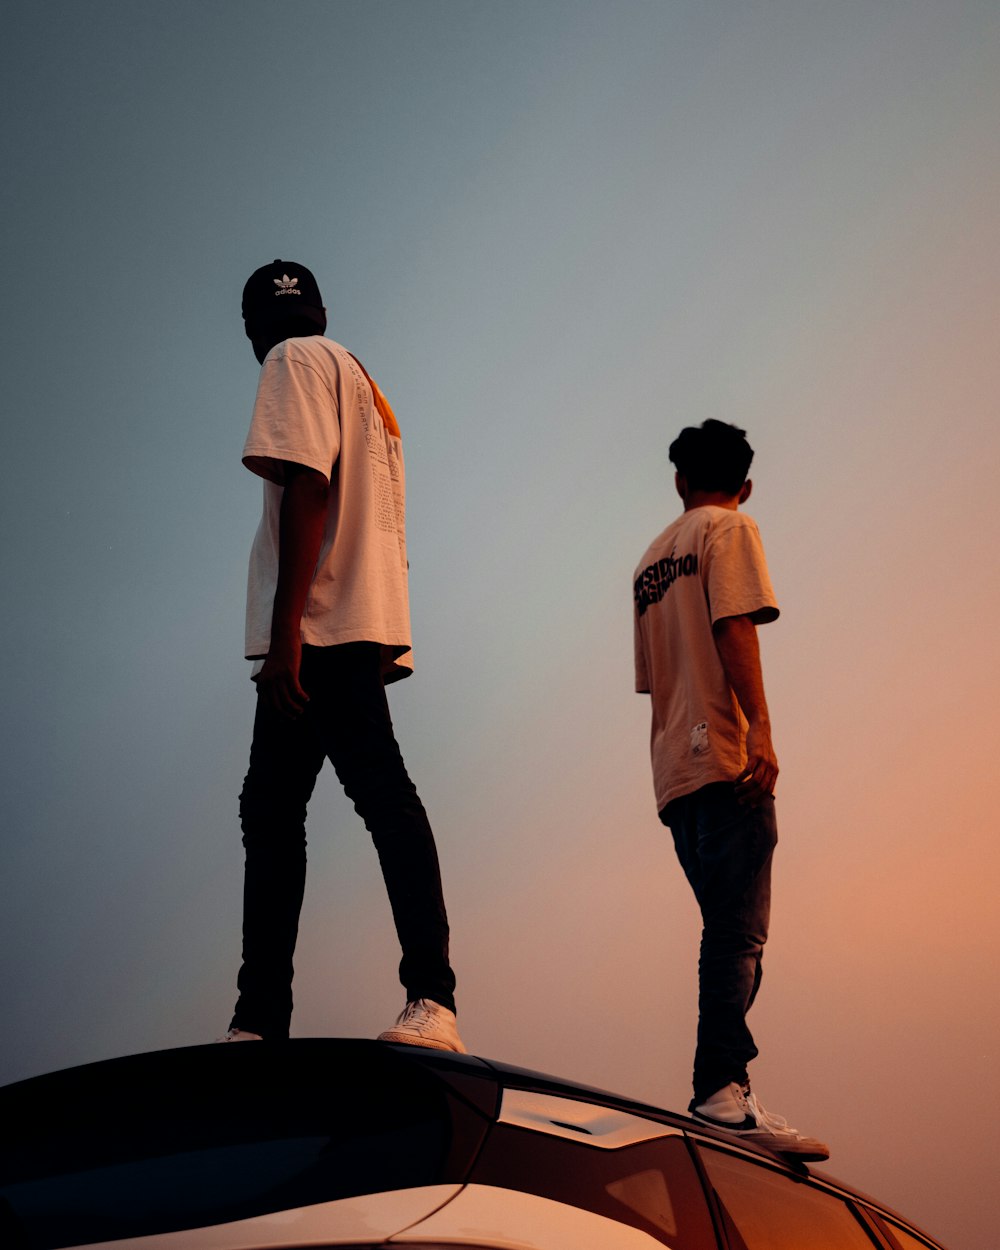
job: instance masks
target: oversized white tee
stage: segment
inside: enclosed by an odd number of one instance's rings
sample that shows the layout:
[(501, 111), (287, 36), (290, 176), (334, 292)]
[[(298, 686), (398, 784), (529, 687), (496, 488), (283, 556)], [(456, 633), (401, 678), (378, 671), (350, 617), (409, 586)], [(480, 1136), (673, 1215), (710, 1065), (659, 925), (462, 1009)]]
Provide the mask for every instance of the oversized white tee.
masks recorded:
[(756, 523), (745, 514), (713, 505), (687, 510), (652, 542), (634, 574), (635, 690), (652, 695), (651, 754), (657, 810), (661, 812), (668, 802), (712, 782), (734, 780), (746, 765), (746, 720), (724, 672), (712, 631), (713, 623), (729, 616), (748, 615), (757, 625), (772, 621), (779, 615)]
[(285, 340), (270, 350), (262, 366), (249, 434), (243, 452), (243, 464), (263, 479), (263, 514), (253, 543), (249, 564), (245, 648), (248, 659), (262, 659), (269, 650), (273, 601), (277, 581), (279, 520), (287, 463), (295, 463), (318, 471), (330, 481), (331, 493), (320, 553), (300, 625), (303, 643), (322, 647), (357, 641), (378, 642), (382, 647), (385, 682), (408, 676), (412, 669), (405, 528), (405, 480), (401, 441), (390, 409), (381, 414), (365, 372), (346, 348), (320, 335)]

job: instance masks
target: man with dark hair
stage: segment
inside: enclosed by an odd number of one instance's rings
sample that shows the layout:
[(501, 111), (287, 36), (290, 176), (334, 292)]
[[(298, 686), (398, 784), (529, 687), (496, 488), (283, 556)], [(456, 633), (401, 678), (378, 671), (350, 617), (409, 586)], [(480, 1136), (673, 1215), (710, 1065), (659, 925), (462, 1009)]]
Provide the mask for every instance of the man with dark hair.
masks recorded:
[(678, 857), (699, 905), (703, 922), (699, 968), (699, 1018), (691, 1112), (697, 1120), (801, 1159), (827, 1159), (829, 1149), (763, 1109), (750, 1087), (747, 1065), (758, 1053), (745, 1018), (760, 985), (762, 949), (768, 933), (772, 855), (777, 839), (773, 793), (778, 771), (763, 684), (756, 627), (776, 619), (778, 612), (756, 523), (737, 509), (750, 497), (752, 485), (747, 476), (753, 453), (741, 429), (712, 419), (698, 428), (686, 427), (669, 448), (684, 512), (649, 546), (634, 576), (634, 626), (636, 690), (652, 696), (651, 750), (656, 801), (661, 821), (670, 828)]
[(304, 886), (306, 807), (324, 759), (328, 758), (376, 844), (402, 953), (400, 976), (408, 1001), (395, 1026), (379, 1038), (464, 1053), (455, 1020), (454, 977), (449, 961), (449, 931), (432, 831), (395, 740), (383, 686), (412, 672), (404, 509), (404, 470), (399, 430), (388, 402), (356, 357), (325, 336), (326, 312), (313, 273), (299, 264), (277, 260), (252, 274), (243, 292), (243, 318), (261, 373), (243, 463), (263, 480), (264, 510), (250, 556), (245, 654), (253, 663), (258, 699), (249, 768), (239, 801), (245, 857), (243, 960), (238, 979), (239, 997), (226, 1042), (288, 1037), (292, 1005), (292, 963)]

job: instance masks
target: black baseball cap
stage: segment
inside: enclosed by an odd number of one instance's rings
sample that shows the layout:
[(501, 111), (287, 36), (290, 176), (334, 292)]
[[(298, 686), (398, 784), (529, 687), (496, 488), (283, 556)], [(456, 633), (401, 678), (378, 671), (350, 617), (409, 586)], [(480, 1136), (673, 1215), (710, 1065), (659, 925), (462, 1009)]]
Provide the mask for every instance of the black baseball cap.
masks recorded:
[(298, 263), (276, 259), (271, 263), (256, 270), (245, 283), (242, 299), (242, 314), (245, 321), (267, 321), (283, 319), (290, 315), (303, 316), (325, 325), (325, 309), (316, 279), (309, 269)]

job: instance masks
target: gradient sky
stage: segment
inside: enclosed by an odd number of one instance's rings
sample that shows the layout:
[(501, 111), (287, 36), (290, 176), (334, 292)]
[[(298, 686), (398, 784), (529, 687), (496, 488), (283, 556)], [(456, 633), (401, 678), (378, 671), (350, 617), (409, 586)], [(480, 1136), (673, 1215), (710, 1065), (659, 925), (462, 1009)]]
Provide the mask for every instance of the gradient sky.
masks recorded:
[[(1000, 1048), (995, 621), (1000, 611), (993, 504), (1000, 465), (1000, 10), (994, 0), (672, 0), (123, 3), (8, 3), (3, 45), (3, 712), (0, 1081), (129, 1052), (205, 1042), (227, 1027), (238, 958), (242, 854), (236, 808), (249, 745), (254, 692), (241, 653), (246, 562), (261, 490), (239, 462), (258, 372), (238, 318), (241, 286), (252, 268), (281, 256), (313, 267), (330, 308), (330, 333), (361, 356), (393, 402), (406, 447), (415, 676), (390, 692), (398, 736), (437, 833), (452, 924), (462, 1030), (470, 1050), (680, 1108), (686, 1105), (695, 1020), (697, 913), (654, 809), (647, 752), (648, 702), (632, 693), (630, 573), (649, 540), (679, 512), (666, 451), (679, 428), (714, 415), (744, 425), (756, 450), (753, 498), (783, 616), (760, 633), (781, 773), (773, 926), (753, 1026), (762, 1052), (752, 1076), (764, 1103), (832, 1144), (831, 1172), (898, 1207), (958, 1250), (992, 1250)], [(295, 1034), (375, 1035), (401, 1008), (395, 939), (373, 848), (332, 775), (322, 778), (310, 815), (310, 872), (297, 966)]]

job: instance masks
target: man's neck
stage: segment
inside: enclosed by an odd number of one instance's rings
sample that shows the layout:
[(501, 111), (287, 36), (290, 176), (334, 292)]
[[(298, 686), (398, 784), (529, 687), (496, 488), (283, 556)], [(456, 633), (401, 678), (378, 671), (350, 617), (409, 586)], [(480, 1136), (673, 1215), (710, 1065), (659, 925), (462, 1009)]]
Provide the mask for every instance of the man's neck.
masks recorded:
[(684, 511), (686, 512), (702, 506), (715, 506), (734, 511), (738, 510), (739, 504), (739, 495), (731, 495), (720, 491), (690, 490), (684, 500)]

